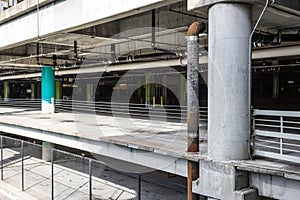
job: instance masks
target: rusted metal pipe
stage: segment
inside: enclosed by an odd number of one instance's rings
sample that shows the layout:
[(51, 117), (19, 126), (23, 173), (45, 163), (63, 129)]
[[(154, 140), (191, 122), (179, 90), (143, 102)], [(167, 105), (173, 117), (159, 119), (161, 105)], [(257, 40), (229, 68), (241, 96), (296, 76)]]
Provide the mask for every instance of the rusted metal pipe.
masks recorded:
[[(205, 24), (197, 22), (194, 22), (190, 27), (188, 31), (186, 39), (187, 39), (187, 141), (187, 145), (188, 152), (199, 152), (199, 75), (198, 71), (199, 63), (199, 46), (198, 42), (199, 38), (199, 33), (204, 32), (205, 28)], [(192, 193), (192, 182), (199, 178), (199, 163), (197, 162), (188, 161), (188, 200), (194, 200), (199, 199), (198, 195)]]

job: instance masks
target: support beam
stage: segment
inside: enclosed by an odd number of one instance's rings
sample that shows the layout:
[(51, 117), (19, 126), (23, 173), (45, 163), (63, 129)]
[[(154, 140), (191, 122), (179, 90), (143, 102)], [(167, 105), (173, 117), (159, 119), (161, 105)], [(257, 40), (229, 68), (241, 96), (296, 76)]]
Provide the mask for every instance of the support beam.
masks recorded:
[(247, 64), (249, 52), (248, 44), (248, 40), (251, 30), (251, 21), (252, 12), (251, 5), (240, 3), (220, 3), (212, 6), (209, 10), (209, 43), (208, 66), (208, 157), (213, 160), (220, 161), (237, 160), (248, 159), (249, 118), (248, 101), (248, 72)]
[(48, 66), (43, 66), (42, 69), (42, 112), (45, 113), (53, 113), (54, 111), (54, 100), (55, 90), (54, 85), (55, 80), (54, 71), (52, 67)]

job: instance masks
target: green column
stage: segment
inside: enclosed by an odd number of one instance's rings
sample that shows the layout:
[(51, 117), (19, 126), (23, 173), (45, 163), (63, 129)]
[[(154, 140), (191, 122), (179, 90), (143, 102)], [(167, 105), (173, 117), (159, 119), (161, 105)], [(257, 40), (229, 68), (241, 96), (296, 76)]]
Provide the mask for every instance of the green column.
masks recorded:
[(87, 83), (86, 86), (86, 101), (92, 101), (93, 100), (92, 96), (93, 98), (93, 85), (91, 83)]
[(60, 80), (55, 80), (55, 99), (57, 100), (61, 100), (62, 98), (62, 81)]
[(8, 100), (10, 95), (10, 92), (9, 81), (4, 81), (4, 100)]
[(37, 98), (36, 93), (36, 88), (37, 90), (36, 85), (36, 83), (31, 83), (31, 99), (36, 99)]
[(179, 77), (180, 81), (180, 104), (185, 105), (186, 105), (186, 97), (187, 83), (186, 74), (180, 74), (180, 79)]

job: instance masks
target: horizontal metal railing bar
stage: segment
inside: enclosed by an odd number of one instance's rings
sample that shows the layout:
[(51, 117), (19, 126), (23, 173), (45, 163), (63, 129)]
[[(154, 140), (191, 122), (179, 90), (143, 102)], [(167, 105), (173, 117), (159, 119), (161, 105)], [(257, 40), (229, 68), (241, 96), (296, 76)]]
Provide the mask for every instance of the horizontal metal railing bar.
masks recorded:
[[(256, 142), (262, 142), (276, 144), (280, 144), (280, 142), (273, 141), (260, 139), (256, 139)], [(277, 137), (276, 139), (278, 139)]]
[(280, 116), (285, 117), (300, 117), (300, 112), (296, 111), (284, 111), (268, 110), (259, 110), (257, 109), (253, 111), (253, 116), (261, 115), (264, 116), (275, 116), (282, 117)]
[(295, 147), (300, 147), (300, 144), (296, 144), (288, 143), (282, 143), (282, 145), (290, 146)]
[(278, 125), (274, 125), (264, 124), (260, 124), (256, 123), (255, 126), (269, 127), (274, 128), (279, 128), (282, 126)]
[(269, 122), (280, 123), (280, 120), (276, 120), (266, 119), (259, 119), (255, 118), (255, 121), (265, 122)]
[(300, 130), (300, 127), (295, 127), (287, 126), (283, 126), (284, 129), (291, 129), (296, 130)]
[(300, 141), (300, 135), (296, 134), (284, 133), (280, 133), (271, 131), (255, 130), (254, 131), (254, 135), (260, 136), (264, 136), (269, 137), (278, 138), (287, 139), (296, 140)]
[[(282, 148), (283, 151), (291, 152), (295, 153), (299, 153), (300, 155), (300, 151), (298, 150), (290, 149)], [(285, 154), (286, 154), (286, 153), (285, 152)]]
[(287, 161), (300, 163), (300, 157), (293, 156), (287, 155), (283, 155), (276, 153), (263, 151), (261, 150), (255, 150), (254, 153), (254, 155), (260, 156), (267, 157), (275, 159), (278, 159)]
[(256, 143), (256, 146), (263, 147), (276, 150), (280, 150), (280, 147), (269, 146), (267, 145), (258, 143), (257, 145)]

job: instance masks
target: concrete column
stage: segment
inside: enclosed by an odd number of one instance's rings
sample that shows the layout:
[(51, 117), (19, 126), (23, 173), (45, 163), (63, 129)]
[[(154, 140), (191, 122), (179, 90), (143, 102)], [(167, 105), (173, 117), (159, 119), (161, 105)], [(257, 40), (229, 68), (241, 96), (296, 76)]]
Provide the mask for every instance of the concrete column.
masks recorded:
[(143, 77), (138, 76), (135, 78), (139, 79), (137, 80), (138, 84), (137, 82), (138, 86), (138, 90), (137, 92), (138, 94), (137, 95), (140, 103), (142, 104), (143, 100), (142, 102), (142, 92), (143, 80), (142, 79)]
[(4, 101), (8, 101), (8, 100), (10, 96), (10, 90), (9, 81), (4, 81)]
[(51, 161), (51, 148), (54, 148), (54, 144), (47, 142), (43, 141), (42, 144), (42, 160), (46, 161), (47, 162)]
[(36, 97), (37, 99), (41, 99), (41, 83), (39, 80), (36, 84)]
[(248, 115), (248, 73), (249, 73), (247, 65), (249, 50), (248, 45), (248, 41), (251, 30), (252, 14), (252, 10), (250, 5), (243, 3), (218, 3), (209, 8), (209, 43), (208, 82), (208, 88), (209, 92), (208, 97), (208, 157), (213, 160), (222, 161), (244, 159), (248, 159), (249, 120)]
[(150, 86), (149, 84), (150, 80), (150, 76), (151, 76), (149, 72), (146, 72), (145, 79), (145, 104), (148, 106), (150, 106), (151, 100)]
[(280, 73), (279, 71), (275, 71), (274, 73), (273, 71), (273, 93), (272, 97), (276, 99), (277, 98), (279, 98), (280, 84), (279, 79), (280, 81)]
[(55, 82), (54, 84), (55, 80), (54, 71), (51, 66), (43, 66), (42, 69), (42, 112), (45, 113), (53, 113), (54, 111), (54, 102), (55, 88), (54, 89)]
[(180, 74), (180, 87), (179, 85), (180, 89), (179, 87), (180, 91), (180, 102), (182, 105), (186, 105), (186, 90), (187, 86), (186, 85), (187, 83), (186, 74)]
[(55, 80), (55, 99), (57, 100), (61, 100), (62, 98), (62, 81), (60, 80)]
[(31, 99), (33, 100), (37, 98), (36, 95), (37, 90), (36, 85), (36, 83), (31, 83)]

